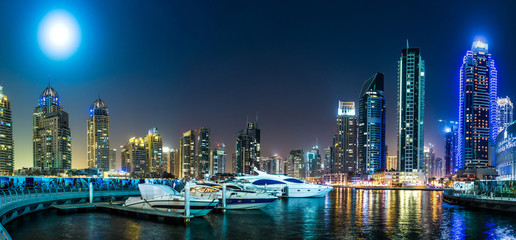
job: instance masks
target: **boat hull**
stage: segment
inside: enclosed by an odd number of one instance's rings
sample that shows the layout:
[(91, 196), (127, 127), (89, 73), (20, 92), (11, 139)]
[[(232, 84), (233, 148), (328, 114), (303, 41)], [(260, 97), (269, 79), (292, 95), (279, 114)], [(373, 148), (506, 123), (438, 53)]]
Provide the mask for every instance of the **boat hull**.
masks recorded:
[[(180, 214), (184, 214), (185, 210), (185, 205), (184, 200), (138, 200), (136, 201), (126, 201), (125, 206), (128, 207), (142, 209), (148, 209), (161, 211), (172, 212)], [(216, 207), (219, 201), (213, 200), (190, 200), (190, 215), (194, 217), (200, 217), (206, 215)]]
[[(266, 198), (262, 199), (227, 199), (226, 202), (226, 209), (237, 210), (246, 210), (259, 209), (267, 206), (276, 200), (278, 198)], [(223, 199), (219, 199), (220, 202)]]

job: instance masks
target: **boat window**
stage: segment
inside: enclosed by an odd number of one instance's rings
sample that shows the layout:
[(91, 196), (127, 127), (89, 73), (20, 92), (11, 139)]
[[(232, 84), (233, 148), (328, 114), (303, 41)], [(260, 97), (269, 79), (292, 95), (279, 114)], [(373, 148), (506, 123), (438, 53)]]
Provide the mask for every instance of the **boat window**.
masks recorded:
[(267, 185), (274, 184), (286, 184), (284, 183), (279, 181), (267, 179), (259, 179), (261, 180), (254, 181), (253, 184), (256, 185), (262, 185), (269, 184)]
[(302, 183), (304, 182), (297, 179), (293, 178), (288, 178), (283, 180), (286, 181), (294, 183)]

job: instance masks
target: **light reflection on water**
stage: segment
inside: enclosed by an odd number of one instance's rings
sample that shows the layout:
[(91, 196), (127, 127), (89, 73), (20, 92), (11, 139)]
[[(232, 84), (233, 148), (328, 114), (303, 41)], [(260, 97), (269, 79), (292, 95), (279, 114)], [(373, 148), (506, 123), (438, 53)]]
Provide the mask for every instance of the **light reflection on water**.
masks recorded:
[(510, 239), (515, 237), (516, 219), (509, 214), (472, 210), (442, 203), (442, 193), (427, 191), (359, 190), (344, 188), (337, 188), (324, 198), (280, 199), (266, 209), (254, 211), (230, 211), (226, 214), (212, 214), (200, 219), (195, 219), (187, 226), (166, 224), (115, 215), (100, 213), (83, 213), (64, 215), (58, 215), (53, 211), (47, 211), (20, 218), (5, 226), (14, 239), (34, 239), (34, 235), (41, 239), (162, 239), (166, 238), (177, 239), (318, 239), (484, 239)]

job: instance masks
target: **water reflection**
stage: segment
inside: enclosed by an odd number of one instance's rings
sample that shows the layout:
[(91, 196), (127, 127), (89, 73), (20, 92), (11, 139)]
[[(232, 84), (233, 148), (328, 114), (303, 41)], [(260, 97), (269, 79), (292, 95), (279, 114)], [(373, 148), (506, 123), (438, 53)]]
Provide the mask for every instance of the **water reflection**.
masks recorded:
[(5, 226), (14, 239), (33, 239), (35, 235), (42, 239), (162, 239), (166, 238), (179, 239), (351, 239), (507, 239), (514, 238), (516, 221), (511, 215), (483, 211), (471, 210), (443, 203), (441, 193), (426, 191), (358, 190), (348, 188), (337, 188), (324, 198), (280, 199), (264, 210), (238, 211), (230, 211), (226, 214), (212, 214), (200, 219), (195, 219), (187, 226), (166, 224), (126, 217), (101, 213), (86, 213), (63, 215), (58, 215), (53, 211), (43, 212), (20, 218)]

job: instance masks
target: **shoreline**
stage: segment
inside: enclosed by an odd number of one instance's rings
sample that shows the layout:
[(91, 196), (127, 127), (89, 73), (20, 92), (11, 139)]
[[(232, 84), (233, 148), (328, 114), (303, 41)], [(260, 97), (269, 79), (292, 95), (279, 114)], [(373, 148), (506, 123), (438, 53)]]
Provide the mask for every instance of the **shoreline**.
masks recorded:
[(360, 187), (342, 186), (332, 186), (334, 187), (347, 188), (351, 188), (363, 190), (412, 190), (431, 191), (442, 191), (445, 189), (439, 188), (404, 188), (386, 187)]

